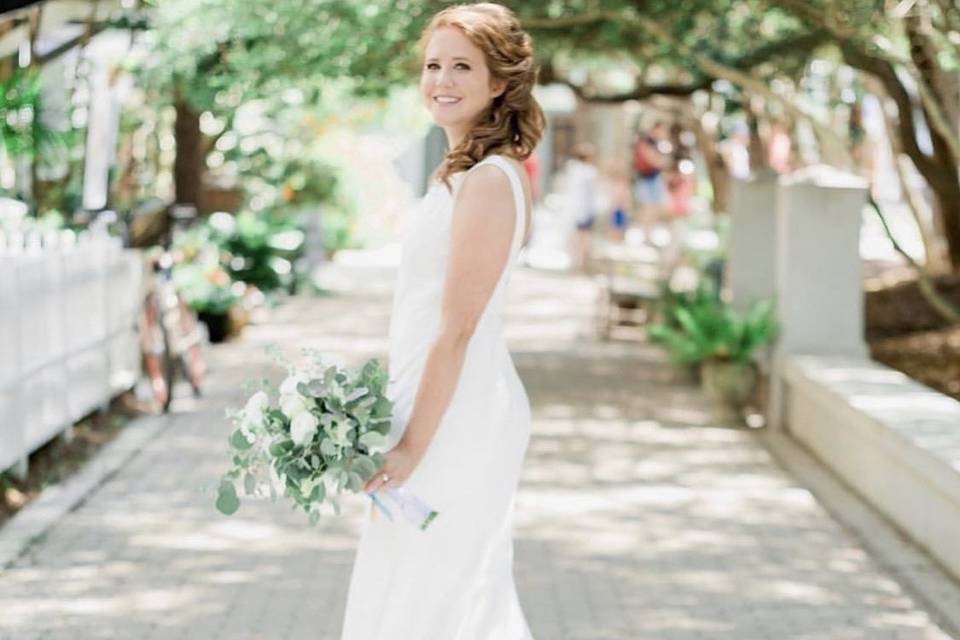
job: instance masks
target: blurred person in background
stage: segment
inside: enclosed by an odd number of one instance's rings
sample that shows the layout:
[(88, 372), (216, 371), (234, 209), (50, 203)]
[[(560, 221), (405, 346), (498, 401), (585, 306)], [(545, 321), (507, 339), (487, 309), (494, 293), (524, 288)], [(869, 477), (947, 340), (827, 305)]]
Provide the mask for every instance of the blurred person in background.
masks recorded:
[(749, 126), (744, 122), (737, 122), (732, 128), (729, 136), (718, 145), (730, 177), (740, 180), (745, 180), (749, 178), (751, 173), (749, 147), (750, 139)]
[(608, 209), (610, 216), (608, 231), (609, 240), (620, 243), (624, 242), (626, 232), (630, 224), (629, 213), (632, 203), (629, 174), (622, 163), (618, 162), (611, 167), (607, 174), (608, 191), (610, 199)]
[(668, 191), (670, 196), (669, 203), (670, 220), (682, 219), (688, 215), (695, 186), (695, 165), (689, 157), (679, 155), (674, 161), (667, 174), (666, 182)]
[(777, 119), (772, 122), (767, 144), (767, 159), (768, 165), (778, 173), (782, 174), (789, 173), (791, 169), (791, 162), (792, 144), (788, 127), (785, 121), (781, 119)]
[(531, 191), (531, 200), (535, 206), (539, 201), (539, 179), (541, 171), (540, 164), (536, 151), (527, 158), (522, 163), (523, 168), (528, 178)]
[(597, 199), (599, 191), (599, 173), (597, 167), (593, 164), (594, 152), (592, 145), (585, 143), (579, 143), (573, 149), (570, 158), (564, 166), (566, 202), (575, 224), (575, 232), (573, 236), (570, 251), (573, 270), (584, 270), (588, 261), (593, 230), (596, 221), (597, 207)]
[(634, 196), (638, 208), (637, 217), (644, 231), (644, 241), (649, 242), (652, 228), (663, 218), (667, 195), (662, 172), (670, 164), (669, 154), (672, 146), (667, 139), (668, 133), (665, 123), (658, 120), (648, 132), (639, 134), (633, 146)]
[(692, 152), (690, 146), (684, 142), (685, 134), (684, 128), (677, 122), (671, 128), (671, 136), (673, 147), (670, 164), (665, 173), (666, 188), (669, 194), (668, 208), (669, 212), (668, 222), (673, 233), (673, 221), (686, 216), (689, 212), (691, 198), (695, 189), (695, 166), (692, 160)]

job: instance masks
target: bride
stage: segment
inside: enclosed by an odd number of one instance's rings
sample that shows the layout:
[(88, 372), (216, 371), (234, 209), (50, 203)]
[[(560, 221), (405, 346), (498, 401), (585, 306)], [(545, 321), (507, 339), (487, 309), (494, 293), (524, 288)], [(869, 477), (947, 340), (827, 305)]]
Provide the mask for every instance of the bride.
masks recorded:
[(431, 179), (429, 189), (405, 222), (390, 327), (388, 396), (395, 406), (384, 464), (363, 488), (369, 493), (404, 487), (440, 513), (428, 528), (421, 531), (400, 520), (390, 520), (368, 504), (349, 586), (341, 640), (533, 640), (514, 585), (512, 523), (515, 493), (530, 436), (530, 403), (504, 340), (502, 319), (507, 283), (531, 227), (530, 186), (519, 163), (530, 155), (542, 134), (545, 116), (531, 94), (536, 79), (531, 40), (508, 9), (494, 3), (448, 7), (431, 18), (420, 39), (422, 100), (435, 121), (446, 133), (449, 151)]

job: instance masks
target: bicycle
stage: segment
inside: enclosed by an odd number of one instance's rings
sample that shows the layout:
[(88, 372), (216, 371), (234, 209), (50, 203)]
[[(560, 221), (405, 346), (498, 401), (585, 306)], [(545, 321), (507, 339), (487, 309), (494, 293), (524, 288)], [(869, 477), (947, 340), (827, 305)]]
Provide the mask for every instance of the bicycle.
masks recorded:
[(194, 208), (173, 206), (167, 213), (172, 219), (171, 231), (163, 249), (149, 260), (150, 267), (141, 313), (141, 347), (145, 369), (150, 381), (154, 399), (165, 414), (169, 411), (173, 398), (173, 391), (178, 373), (190, 384), (194, 397), (200, 397), (206, 368), (202, 355), (203, 336), (197, 316), (188, 306), (174, 284), (172, 274), (175, 258), (170, 248), (182, 227), (197, 216)]

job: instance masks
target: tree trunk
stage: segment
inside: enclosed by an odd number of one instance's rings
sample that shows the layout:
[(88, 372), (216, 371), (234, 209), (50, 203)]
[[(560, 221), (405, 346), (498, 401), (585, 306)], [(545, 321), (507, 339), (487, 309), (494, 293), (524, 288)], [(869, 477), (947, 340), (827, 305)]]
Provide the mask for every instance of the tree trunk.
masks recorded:
[(925, 176), (928, 181), (935, 196), (935, 207), (947, 245), (948, 257), (952, 268), (956, 271), (960, 270), (960, 182), (957, 178), (956, 167), (949, 173), (941, 174), (934, 177)]
[(760, 120), (752, 104), (750, 97), (746, 95), (744, 104), (750, 138), (749, 147), (749, 159), (751, 171), (755, 173), (764, 169), (768, 168), (766, 146), (760, 135)]
[[(900, 145), (929, 185), (934, 194), (937, 212), (948, 249), (948, 255), (952, 269), (960, 271), (960, 178), (949, 144), (934, 128), (928, 127), (933, 146), (933, 155), (928, 155), (919, 147), (914, 119), (915, 109), (910, 95), (897, 76), (893, 67), (888, 61), (867, 55), (854, 47), (841, 46), (846, 62), (852, 66), (875, 76), (882, 84), (897, 106), (898, 116), (897, 120)], [(924, 109), (923, 116), (928, 116)]]
[[(933, 147), (933, 159), (940, 169), (930, 184), (936, 195), (937, 209), (943, 233), (947, 240), (950, 262), (955, 270), (960, 270), (960, 179), (958, 173), (957, 161), (949, 142), (935, 126), (929, 126)], [(906, 19), (906, 29), (910, 42), (910, 56), (923, 79), (935, 95), (936, 101), (945, 111), (947, 115), (956, 113), (955, 96), (950, 94), (943, 70), (937, 59), (937, 52), (934, 45), (927, 36), (919, 19), (914, 13)], [(923, 111), (926, 123), (932, 122), (928, 110), (924, 107)], [(956, 133), (956, 121), (949, 123), (951, 133)]]
[(175, 103), (176, 114), (175, 127), (176, 154), (174, 162), (175, 201), (180, 204), (191, 204), (200, 209), (200, 195), (205, 163), (202, 151), (202, 134), (200, 128), (200, 113), (194, 110), (178, 93)]
[[(885, 103), (881, 109), (887, 140), (889, 144), (895, 171), (900, 182), (901, 191), (908, 205), (918, 229), (924, 249), (925, 257), (925, 266), (928, 272), (937, 273), (943, 271), (946, 266), (939, 254), (935, 234), (926, 218), (934, 219), (935, 215), (929, 208), (922, 194), (918, 192), (911, 183), (904, 164), (909, 161), (904, 156), (896, 129)], [(882, 88), (873, 78), (873, 90), (880, 97), (881, 103), (888, 102)]]
[(730, 184), (730, 176), (723, 158), (716, 148), (714, 141), (715, 131), (707, 131), (704, 127), (701, 114), (696, 113), (693, 109), (688, 109), (688, 118), (697, 141), (697, 145), (704, 160), (711, 185), (712, 193), (712, 209), (715, 214), (728, 211)]

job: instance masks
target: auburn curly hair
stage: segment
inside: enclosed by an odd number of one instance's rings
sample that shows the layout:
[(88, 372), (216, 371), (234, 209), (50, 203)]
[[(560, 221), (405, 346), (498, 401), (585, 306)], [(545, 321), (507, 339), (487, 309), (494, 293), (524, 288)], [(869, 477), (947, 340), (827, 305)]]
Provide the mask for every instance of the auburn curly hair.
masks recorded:
[(455, 148), (449, 150), (435, 175), (450, 189), (450, 177), (473, 166), (489, 154), (496, 153), (523, 160), (530, 156), (541, 138), (545, 123), (544, 113), (532, 94), (538, 72), (533, 59), (532, 38), (521, 27), (513, 12), (504, 6), (487, 2), (449, 7), (435, 14), (421, 34), (419, 45), (421, 63), (428, 40), (437, 29), (445, 27), (456, 28), (481, 50), (493, 80), (505, 81), (506, 87), (503, 93), (493, 99), (490, 106), (479, 114), (471, 130)]

